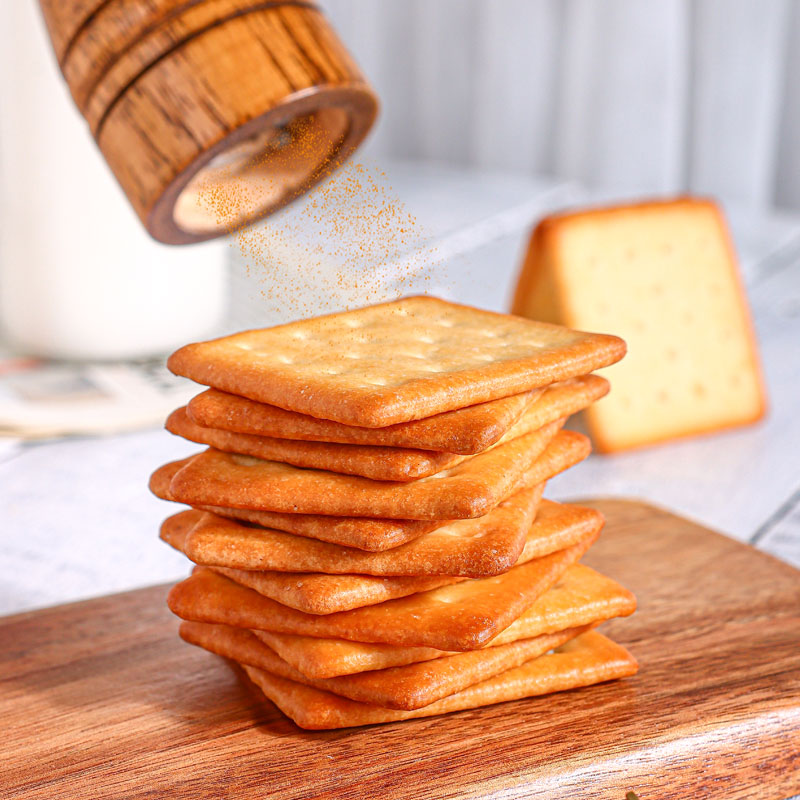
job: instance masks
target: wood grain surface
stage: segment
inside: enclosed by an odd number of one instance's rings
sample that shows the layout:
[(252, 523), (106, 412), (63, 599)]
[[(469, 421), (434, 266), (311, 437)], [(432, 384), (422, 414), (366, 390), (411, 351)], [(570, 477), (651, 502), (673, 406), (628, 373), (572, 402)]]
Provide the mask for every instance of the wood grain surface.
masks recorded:
[[(340, 165), (362, 141), (377, 114), (377, 99), (325, 16), (312, 0), (152, 0), (136, 3), (120, 0), (40, 0), (53, 45), (71, 92), (110, 167), (146, 228), (158, 240), (178, 245), (213, 238), (286, 205)], [(199, 185), (213, 201), (199, 201)]]
[[(291, 9), (299, 7), (313, 12), (315, 19), (319, 19), (319, 12), (311, 5), (293, 0), (292, 4), (281, 1), (272, 3), (261, 0), (203, 0), (202, 3), (189, 5), (139, 33), (138, 38), (129, 41), (110, 63), (105, 71), (98, 74), (91, 61), (87, 59), (87, 69), (83, 70), (77, 65), (74, 70), (87, 78), (85, 104), (79, 104), (93, 133), (97, 136), (107, 113), (116, 101), (149, 69), (191, 40), (200, 37), (236, 18), (255, 14), (253, 26), (258, 27), (262, 18), (270, 21), (274, 27), (269, 30), (269, 39), (261, 40), (286, 52), (286, 41), (293, 33), (280, 22), (292, 14)], [(252, 20), (244, 19), (244, 28), (248, 30)], [(69, 64), (75, 64), (77, 60), (74, 53)], [(65, 67), (64, 74), (69, 82), (70, 76)], [(204, 39), (204, 45), (208, 46), (208, 39)]]
[[(192, 13), (210, 4), (216, 7), (213, 16), (207, 19), (205, 24), (222, 21), (228, 16), (219, 13), (220, 6), (230, 1), (231, 13), (241, 10), (241, 0), (149, 0), (145, 3), (132, 3), (127, 0), (105, 0), (75, 35), (61, 64), (64, 77), (79, 108), (84, 109), (87, 99), (109, 68), (131, 48), (139, 45), (141, 39), (151, 34), (157, 34), (160, 26), (171, 21), (187, 12)], [(258, 0), (248, 0), (252, 7)]]
[(585, 561), (624, 583), (640, 597), (637, 614), (602, 628), (632, 649), (642, 665), (638, 676), (616, 683), (424, 720), (326, 733), (301, 732), (224, 661), (181, 643), (165, 604), (166, 586), (0, 619), (0, 714), (5, 726), (0, 761), (0, 795), (18, 798), (331, 798), (550, 798), (623, 798), (631, 790), (642, 800), (704, 798), (781, 800), (800, 790), (800, 572), (766, 555), (658, 509), (627, 501), (596, 501), (608, 518), (607, 529)]
[[(265, 7), (227, 19), (225, 23), (201, 29), (145, 68), (128, 88), (117, 86), (101, 104), (102, 116), (90, 119), (101, 151), (140, 217), (156, 239), (174, 244), (207, 239), (228, 231), (224, 228), (200, 230), (177, 224), (173, 211), (176, 200), (196, 172), (221, 153), (257, 134), (323, 110), (338, 109), (344, 119), (336, 125), (330, 124), (331, 149), (325, 148), (310, 171), (298, 167), (280, 151), (271, 174), (285, 175), (286, 190), (246, 213), (248, 219), (264, 216), (289, 202), (302, 190), (321, 179), (350, 154), (367, 133), (377, 112), (377, 101), (356, 66), (321, 13), (309, 7), (289, 4)], [(136, 71), (138, 58), (150, 58), (149, 43), (160, 43), (155, 34), (119, 62), (121, 69)], [(103, 81), (115, 82), (116, 70)], [(180, 34), (167, 31), (166, 39)]]
[(80, 31), (108, 0), (39, 0), (45, 22), (53, 45), (57, 60), (61, 63), (73, 41)]

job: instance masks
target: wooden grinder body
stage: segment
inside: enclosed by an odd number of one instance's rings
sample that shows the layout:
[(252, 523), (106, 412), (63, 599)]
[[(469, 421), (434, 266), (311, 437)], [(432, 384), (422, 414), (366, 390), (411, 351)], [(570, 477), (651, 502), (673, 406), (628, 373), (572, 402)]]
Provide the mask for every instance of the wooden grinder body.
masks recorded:
[(377, 113), (377, 98), (320, 10), (312, 2), (237, 0), (40, 0), (57, 59), (74, 98), (107, 161), (148, 232), (162, 242), (178, 244), (211, 239), (274, 212), (326, 176), (353, 152), (368, 132)]

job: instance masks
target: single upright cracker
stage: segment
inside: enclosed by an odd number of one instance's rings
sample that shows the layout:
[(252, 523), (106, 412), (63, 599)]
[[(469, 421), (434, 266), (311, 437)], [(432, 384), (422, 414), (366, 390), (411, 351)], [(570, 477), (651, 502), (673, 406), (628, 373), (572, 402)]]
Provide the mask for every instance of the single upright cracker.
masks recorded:
[(245, 665), (246, 673), (271, 701), (303, 729), (333, 729), (430, 716), (576, 688), (633, 675), (638, 669), (638, 663), (626, 649), (595, 631), (589, 631), (559, 647), (554, 653), (531, 659), (522, 665), (499, 674), (431, 704), (411, 711), (395, 710), (355, 701), (281, 677), (269, 672)]
[(544, 390), (538, 389), (446, 412), (422, 419), (381, 428), (363, 428), (321, 419), (261, 403), (214, 389), (209, 389), (194, 397), (187, 406), (189, 417), (199, 425), (242, 433), (277, 438), (365, 445), (410, 448), (462, 454), (476, 454), (497, 442)]
[(491, 648), (462, 653), (399, 667), (327, 679), (310, 679), (295, 669), (249, 631), (226, 626), (192, 622), (182, 622), (179, 635), (186, 641), (216, 654), (296, 682), (307, 685), (357, 701), (387, 708), (410, 710), (423, 707), (509, 669), (514, 668), (559, 646), (587, 631), (587, 627), (573, 629)]
[[(630, 615), (636, 610), (636, 599), (632, 593), (613, 580), (582, 564), (575, 564), (567, 570), (555, 584), (532, 604), (516, 621), (484, 645), (490, 647), (586, 625), (595, 625), (611, 618)], [(429, 647), (394, 646), (389, 644), (355, 642), (339, 638), (327, 638), (254, 630), (254, 634), (289, 663), (309, 678), (323, 678), (387, 668), (439, 658), (452, 653)]]
[(414, 297), (343, 313), (329, 315), (262, 330), (251, 331), (181, 348), (168, 359), (168, 367), (175, 373), (224, 391), (311, 416), (357, 426), (378, 428), (418, 419), (523, 392), (587, 373), (618, 361), (625, 354), (625, 343), (617, 337), (586, 333), (459, 305), (428, 297)]
[(477, 649), (506, 628), (558, 580), (565, 570), (579, 559), (597, 537), (596, 531), (571, 547), (515, 567), (505, 574), (495, 577), (469, 580), (375, 605), (324, 616), (314, 616), (291, 609), (231, 581), (208, 568), (197, 567), (190, 577), (172, 588), (168, 597), (169, 608), (177, 615), (186, 620), (224, 624), (254, 629), (402, 645), (432, 647), (442, 650), (464, 650)]
[[(482, 516), (518, 489), (561, 426), (560, 421), (473, 457), (435, 475), (408, 483), (376, 481), (361, 477), (295, 467), (282, 463), (208, 450), (192, 459), (173, 476), (168, 492), (178, 502), (291, 513), (381, 517), (400, 519), (450, 520)], [(583, 443), (579, 434), (565, 432), (560, 441)]]

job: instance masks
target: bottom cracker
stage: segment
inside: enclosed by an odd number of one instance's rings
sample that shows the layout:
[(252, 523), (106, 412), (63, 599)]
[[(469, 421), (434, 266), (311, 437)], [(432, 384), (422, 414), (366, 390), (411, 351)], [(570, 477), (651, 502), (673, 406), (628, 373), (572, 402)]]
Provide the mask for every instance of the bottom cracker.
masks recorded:
[(520, 666), (501, 673), (424, 707), (413, 710), (396, 710), (350, 700), (335, 694), (283, 678), (255, 667), (243, 665), (247, 675), (278, 708), (299, 726), (306, 729), (333, 729), (388, 722), (435, 715), (576, 688), (633, 675), (638, 669), (637, 662), (627, 650), (599, 633), (590, 631), (568, 642), (553, 653), (534, 658)]

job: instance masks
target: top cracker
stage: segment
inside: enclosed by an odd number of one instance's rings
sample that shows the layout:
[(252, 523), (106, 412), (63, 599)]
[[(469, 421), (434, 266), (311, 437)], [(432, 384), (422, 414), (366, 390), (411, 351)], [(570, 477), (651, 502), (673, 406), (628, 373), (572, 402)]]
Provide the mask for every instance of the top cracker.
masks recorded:
[(356, 426), (376, 428), (419, 419), (522, 392), (587, 373), (618, 361), (625, 354), (625, 342), (614, 336), (578, 332), (563, 327), (467, 307), (428, 297), (413, 297), (392, 302), (248, 332), (183, 347), (170, 357), (167, 365), (174, 373), (222, 390), (293, 411)]

